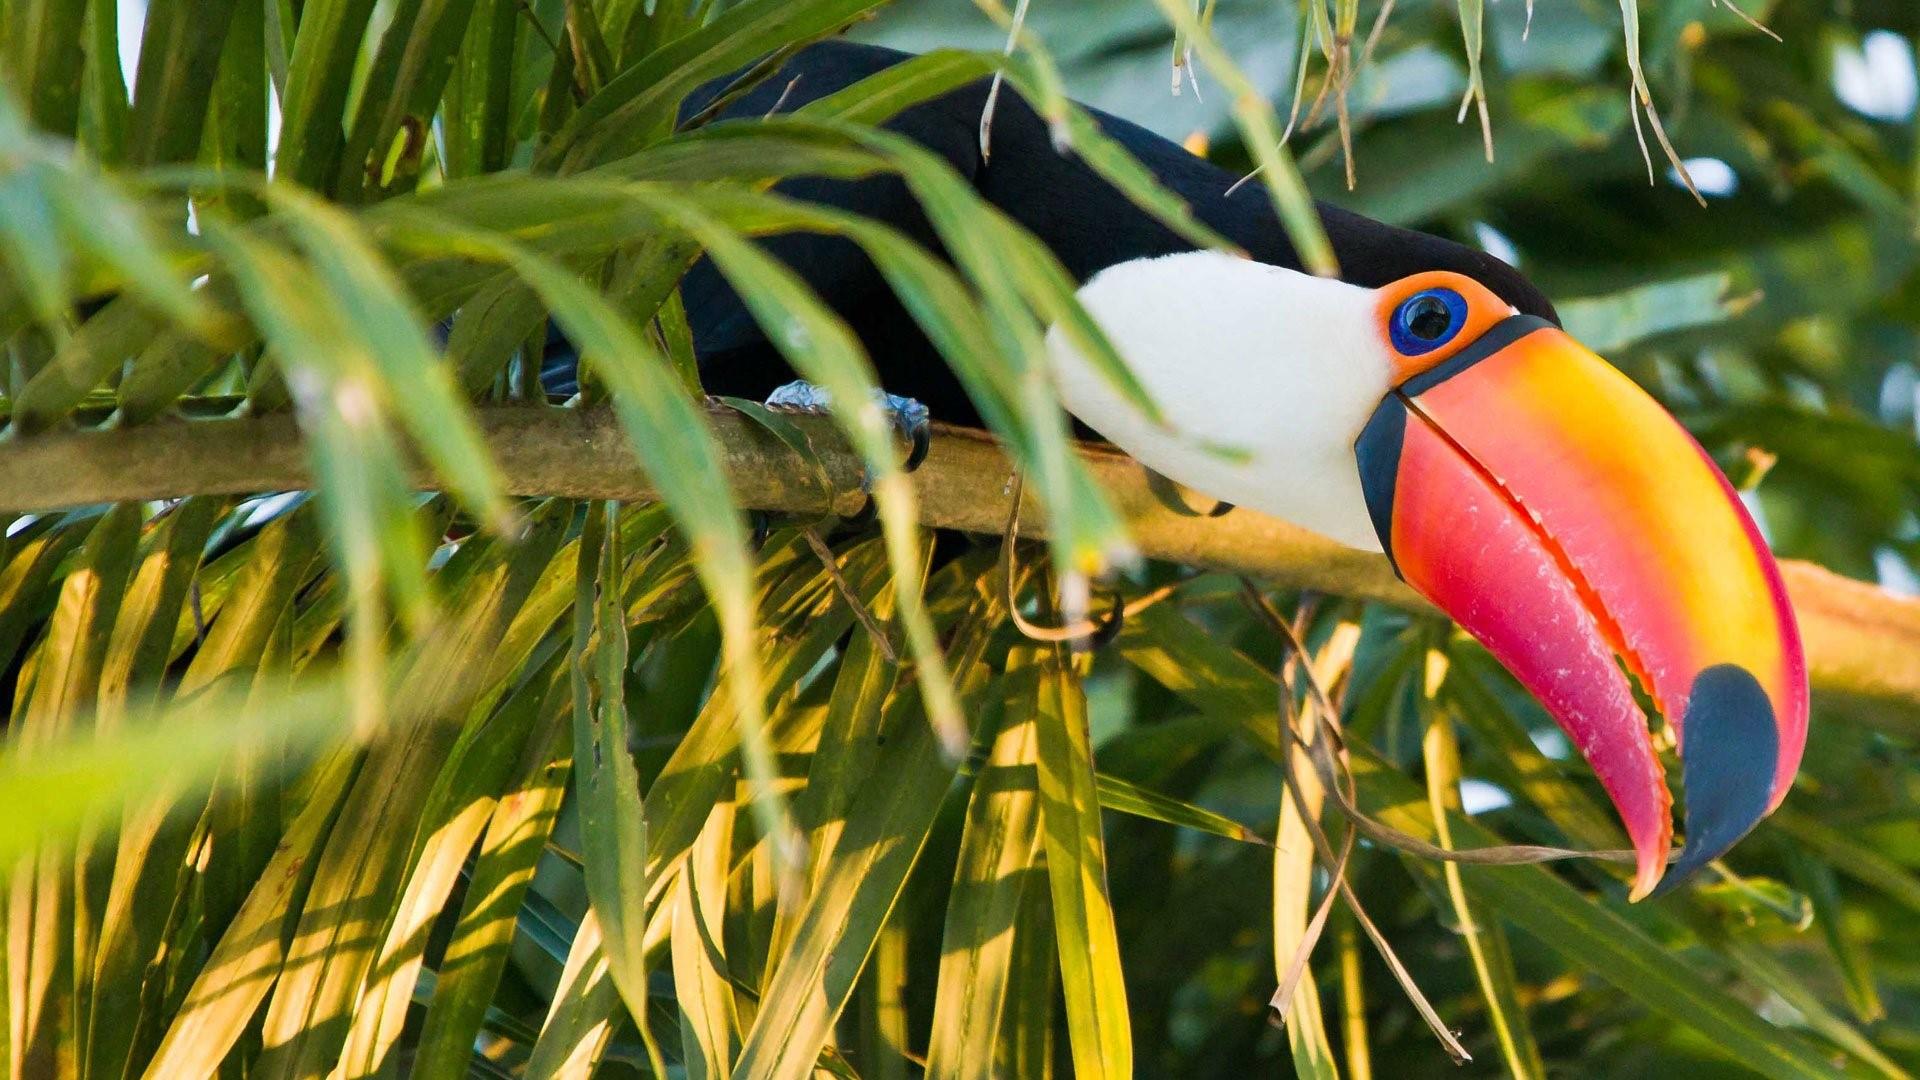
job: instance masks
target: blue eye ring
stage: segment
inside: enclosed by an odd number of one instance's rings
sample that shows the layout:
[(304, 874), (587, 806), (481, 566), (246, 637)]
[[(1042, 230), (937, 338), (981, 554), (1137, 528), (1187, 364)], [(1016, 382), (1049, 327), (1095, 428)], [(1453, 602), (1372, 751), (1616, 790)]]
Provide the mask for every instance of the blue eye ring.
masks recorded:
[(1447, 288), (1430, 288), (1410, 296), (1395, 309), (1390, 321), (1390, 338), (1395, 349), (1405, 356), (1418, 356), (1442, 347), (1452, 340), (1465, 325), (1468, 313), (1467, 301), (1457, 291)]

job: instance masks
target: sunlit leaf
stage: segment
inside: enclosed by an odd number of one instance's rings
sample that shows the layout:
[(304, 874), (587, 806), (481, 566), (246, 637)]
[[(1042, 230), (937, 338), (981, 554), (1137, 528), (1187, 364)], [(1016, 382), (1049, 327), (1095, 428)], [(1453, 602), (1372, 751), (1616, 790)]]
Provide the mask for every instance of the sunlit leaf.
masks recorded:
[(1023, 700), (1013, 718), (1024, 720), (1023, 713), (1031, 709), (1037, 734), (1037, 773), (1042, 828), (1072, 1055), (1077, 1076), (1121, 1077), (1133, 1075), (1133, 1049), (1119, 948), (1113, 917), (1084, 695), (1064, 648), (1057, 646), (1031, 651), (1023, 660), (1010, 660), (1010, 679), (1026, 670), (1034, 681), (1030, 704)]

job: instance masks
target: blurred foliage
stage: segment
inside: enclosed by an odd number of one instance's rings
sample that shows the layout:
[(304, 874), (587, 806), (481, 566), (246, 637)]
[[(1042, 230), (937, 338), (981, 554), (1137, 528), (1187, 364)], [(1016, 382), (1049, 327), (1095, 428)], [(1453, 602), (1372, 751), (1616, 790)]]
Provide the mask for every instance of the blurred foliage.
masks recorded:
[[(1035, 607), (1123, 539), (1120, 521), (1073, 461), (1054, 402), (1025, 390), (1041, 313), (1072, 310), (1030, 239), (987, 217), (953, 176), (874, 132), (891, 110), (997, 67), (1010, 12), (930, 0), (852, 1), (152, 0), (140, 24), (100, 0), (0, 3), (0, 405), (12, 440), (79, 423), (115, 427), (291, 408), (305, 433), (320, 492), (0, 516), (0, 690), (11, 704), (1, 773), (6, 1057), (14, 1076), (962, 1076), (1457, 1075), (1372, 941), (1375, 929), (1479, 1067), (1525, 1076), (1906, 1076), (1920, 1061), (1920, 805), (1913, 733), (1822, 699), (1799, 787), (1713, 881), (1637, 906), (1601, 863), (1457, 870), (1359, 844), (1338, 906), (1278, 1027), (1267, 1006), (1327, 888), (1301, 807), (1284, 795), (1279, 722), (1309, 730), (1308, 680), (1234, 580), (1153, 565), (1122, 589), (1174, 588), (1091, 657), (1015, 633), (990, 544), (933, 555), (882, 429), (841, 421), (874, 468), (882, 534), (774, 521), (762, 538), (735, 512), (696, 396), (674, 283), (703, 248), (792, 346), (796, 367), (858, 399), (872, 371), (845, 328), (745, 239), (795, 225), (845, 231), (889, 265), (1061, 527), (1012, 592)], [(1777, 550), (1899, 586), (1920, 556), (1920, 304), (1913, 5), (1907, 0), (1749, 4), (1776, 42), (1722, 1), (1398, 2), (1363, 62), (1373, 2), (1217, 0), (1177, 47), (1164, 5), (1034, 0), (1009, 72), (1021, 92), (1070, 95), (1186, 139), (1231, 168), (1286, 161), (1263, 124), (1297, 118), (1289, 144), (1314, 192), (1370, 214), (1490, 246), (1559, 297), (1568, 322), (1671, 404), (1754, 497)], [(1340, 599), (1278, 595), (1338, 705), (1365, 810), (1435, 842), (1621, 846), (1603, 795), (1537, 704), (1448, 627)], [(635, 507), (506, 498), (472, 420), (477, 401), (548, 407), (533, 380), (548, 317), (587, 348), (586, 400), (613, 405), (664, 501)], [(700, 82), (854, 23), (856, 34), (913, 48), (954, 47), (789, 120), (674, 129), (678, 101)], [(952, 268), (891, 233), (767, 197), (782, 175), (902, 170), (937, 215)], [(1635, 138), (1623, 10), (1639, 21), (1639, 66), (1705, 208)], [(1312, 108), (1331, 64), (1344, 88), (1356, 184), (1348, 191), (1336, 108)], [(1181, 74), (1172, 62), (1211, 34), (1236, 61)], [(1479, 67), (1495, 155), (1460, 103)], [(410, 440), (449, 494), (406, 489)], [(1245, 80), (1271, 114), (1222, 88)]]

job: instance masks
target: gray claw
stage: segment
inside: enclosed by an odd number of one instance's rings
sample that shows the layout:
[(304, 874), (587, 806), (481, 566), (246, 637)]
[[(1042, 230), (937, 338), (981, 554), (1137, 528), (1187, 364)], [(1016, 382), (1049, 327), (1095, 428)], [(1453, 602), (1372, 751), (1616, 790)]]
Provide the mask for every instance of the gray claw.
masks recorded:
[(911, 448), (902, 466), (907, 473), (915, 471), (924, 460), (930, 447), (930, 412), (926, 406), (914, 399), (884, 393), (886, 408), (890, 418), (898, 430), (910, 440)]
[(769, 407), (808, 413), (824, 413), (831, 404), (831, 393), (824, 388), (802, 380), (796, 380), (774, 389), (763, 403)]
[[(926, 406), (914, 399), (875, 389), (875, 399), (898, 432), (910, 441), (911, 447), (904, 463), (905, 470), (912, 473), (924, 460), (930, 445), (930, 412)], [(803, 380), (796, 380), (776, 388), (767, 398), (765, 404), (770, 407), (813, 414), (825, 413), (832, 405), (831, 393), (827, 389)]]

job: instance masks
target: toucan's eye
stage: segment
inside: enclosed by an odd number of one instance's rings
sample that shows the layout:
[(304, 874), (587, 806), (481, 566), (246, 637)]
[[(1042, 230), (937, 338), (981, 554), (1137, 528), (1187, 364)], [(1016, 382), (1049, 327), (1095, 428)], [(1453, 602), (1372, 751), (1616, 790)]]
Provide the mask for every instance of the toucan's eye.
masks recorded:
[(1393, 345), (1403, 355), (1416, 356), (1440, 347), (1452, 339), (1465, 324), (1468, 312), (1466, 300), (1456, 291), (1446, 288), (1433, 288), (1415, 294), (1401, 303), (1392, 316), (1390, 331)]

